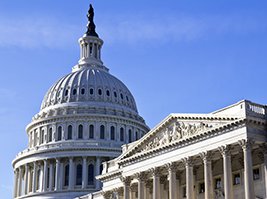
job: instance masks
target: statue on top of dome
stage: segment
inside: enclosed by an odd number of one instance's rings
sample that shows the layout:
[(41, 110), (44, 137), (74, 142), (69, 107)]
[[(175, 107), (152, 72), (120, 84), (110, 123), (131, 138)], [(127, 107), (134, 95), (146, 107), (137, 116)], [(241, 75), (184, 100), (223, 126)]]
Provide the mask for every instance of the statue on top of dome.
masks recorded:
[(88, 20), (87, 29), (86, 36), (93, 36), (98, 37), (98, 35), (95, 30), (96, 27), (94, 23), (94, 10), (92, 6), (92, 4), (90, 4), (90, 6), (87, 16)]

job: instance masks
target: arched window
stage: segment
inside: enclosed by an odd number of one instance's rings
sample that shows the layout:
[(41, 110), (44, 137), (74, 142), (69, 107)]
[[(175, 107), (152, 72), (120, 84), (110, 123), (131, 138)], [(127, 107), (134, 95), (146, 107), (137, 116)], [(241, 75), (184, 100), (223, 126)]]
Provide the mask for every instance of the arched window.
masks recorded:
[(101, 162), (100, 169), (100, 174), (102, 174), (103, 168), (103, 164)]
[(60, 141), (62, 138), (62, 127), (60, 125), (58, 128), (57, 140)]
[(49, 128), (49, 131), (48, 142), (51, 142), (52, 140), (52, 128)]
[(68, 186), (69, 184), (69, 166), (68, 163), (65, 167), (64, 176), (64, 186)]
[(124, 130), (121, 126), (120, 131), (120, 141), (124, 141)]
[(100, 128), (100, 139), (105, 139), (105, 129), (104, 125), (101, 125)]
[(138, 132), (136, 130), (135, 135), (135, 139), (138, 140), (139, 139), (138, 136)]
[(78, 127), (78, 139), (83, 139), (83, 125), (80, 124)]
[(94, 125), (90, 125), (89, 128), (89, 138), (92, 139), (94, 138)]
[(129, 143), (132, 142), (132, 132), (130, 128), (128, 131), (128, 141)]
[(40, 190), (41, 186), (40, 187), (42, 179), (41, 178), (41, 169), (38, 169), (37, 174), (37, 190)]
[(80, 164), (78, 164), (76, 168), (76, 185), (82, 185), (82, 165)]
[(68, 132), (67, 139), (72, 139), (72, 126), (70, 124), (68, 127)]
[(93, 185), (94, 183), (94, 165), (93, 164), (89, 164), (88, 167), (88, 185)]
[(111, 126), (110, 131), (110, 136), (111, 140), (115, 140), (115, 127), (113, 126)]

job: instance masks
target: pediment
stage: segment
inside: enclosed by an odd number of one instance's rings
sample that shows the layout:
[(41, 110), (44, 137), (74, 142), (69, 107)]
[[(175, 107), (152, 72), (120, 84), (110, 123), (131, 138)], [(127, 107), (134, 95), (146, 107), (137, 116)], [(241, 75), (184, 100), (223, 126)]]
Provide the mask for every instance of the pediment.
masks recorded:
[(217, 129), (227, 124), (232, 123), (239, 118), (231, 118), (217, 117), (207, 114), (198, 115), (194, 114), (171, 114), (166, 118), (158, 125), (155, 128), (148, 132), (145, 136), (135, 143), (135, 145), (131, 147), (119, 157), (119, 161), (125, 159), (136, 154), (144, 153), (158, 149), (177, 143), (188, 140), (191, 140), (195, 138), (199, 135), (203, 134), (214, 129)]

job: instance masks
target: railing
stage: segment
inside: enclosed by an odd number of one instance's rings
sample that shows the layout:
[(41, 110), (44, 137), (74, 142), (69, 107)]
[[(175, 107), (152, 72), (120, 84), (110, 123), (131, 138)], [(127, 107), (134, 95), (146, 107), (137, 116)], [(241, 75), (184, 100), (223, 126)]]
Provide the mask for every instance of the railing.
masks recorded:
[(247, 102), (247, 111), (248, 115), (256, 116), (256, 115), (261, 117), (266, 118), (267, 106), (262, 105), (251, 102)]

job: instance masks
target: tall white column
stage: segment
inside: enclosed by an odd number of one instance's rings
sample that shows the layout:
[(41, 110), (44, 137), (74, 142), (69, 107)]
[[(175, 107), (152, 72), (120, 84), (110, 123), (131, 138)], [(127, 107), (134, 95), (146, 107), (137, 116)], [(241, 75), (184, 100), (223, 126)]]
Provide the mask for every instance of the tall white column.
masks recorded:
[(169, 187), (169, 199), (174, 199), (178, 198), (176, 196), (176, 165), (173, 163), (169, 163), (171, 164), (167, 164), (166, 167), (168, 171)]
[(124, 199), (130, 199), (130, 190), (131, 178), (130, 177), (126, 177), (121, 179), (124, 185), (123, 187), (124, 191)]
[(49, 166), (49, 191), (52, 191), (53, 185), (54, 179), (53, 181), (54, 177), (54, 164), (51, 159)]
[(223, 162), (224, 180), (224, 189), (225, 199), (233, 199), (233, 187), (232, 182), (233, 184), (232, 177), (232, 170), (231, 161), (230, 146), (223, 146), (218, 148), (223, 158)]
[(160, 172), (159, 168), (154, 168), (152, 169), (151, 169), (153, 180), (153, 199), (160, 199)]
[(211, 153), (209, 152), (204, 152), (200, 154), (201, 159), (202, 158), (204, 165), (204, 171), (205, 189), (205, 199), (214, 199), (213, 181), (212, 170)]
[(29, 174), (28, 168), (28, 164), (25, 164), (25, 168), (24, 183), (24, 190), (25, 196), (28, 192), (28, 172)]
[(138, 199), (146, 199), (144, 198), (145, 192), (145, 180), (146, 176), (144, 172), (141, 172), (137, 174), (136, 177), (138, 181)]
[[(100, 169), (101, 161), (100, 157), (96, 157), (96, 165), (95, 166), (96, 176), (99, 175), (100, 175)], [(101, 182), (100, 181), (96, 179), (95, 181), (96, 185), (96, 189), (99, 190), (100, 190), (101, 184)]]
[(43, 191), (45, 192), (47, 189), (47, 162), (46, 158), (43, 162), (44, 164), (43, 171), (44, 169), (43, 174)]
[(238, 142), (241, 146), (243, 150), (244, 162), (244, 183), (245, 199), (250, 199), (255, 198), (254, 186), (253, 175), (252, 160), (251, 149), (252, 145), (252, 141), (250, 140), (242, 140)]
[(88, 177), (87, 170), (88, 172), (87, 165), (87, 158), (85, 155), (83, 158), (82, 173), (82, 189), (86, 189), (87, 185)]
[(69, 185), (68, 189), (70, 190), (74, 189), (74, 179), (75, 181), (74, 176), (74, 168), (73, 157), (70, 157), (69, 160)]
[(187, 199), (193, 199), (194, 197), (194, 184), (193, 171), (193, 167), (192, 158), (188, 157), (190, 158), (184, 158), (183, 161), (184, 164), (186, 169), (186, 193)]
[(21, 196), (22, 190), (22, 169), (23, 168), (19, 167), (19, 174), (18, 185), (18, 189), (17, 196)]
[(15, 169), (14, 174), (14, 190), (13, 193), (15, 199), (17, 196), (18, 181), (18, 173), (17, 169)]
[(55, 191), (58, 191), (59, 190), (59, 186), (60, 174), (60, 159), (57, 158), (56, 160), (56, 164), (55, 179)]
[(32, 184), (32, 192), (35, 193), (36, 191), (36, 185), (37, 175), (36, 177), (37, 171), (37, 163), (36, 162), (32, 163), (34, 164), (33, 171), (33, 175), (32, 179), (33, 177)]

